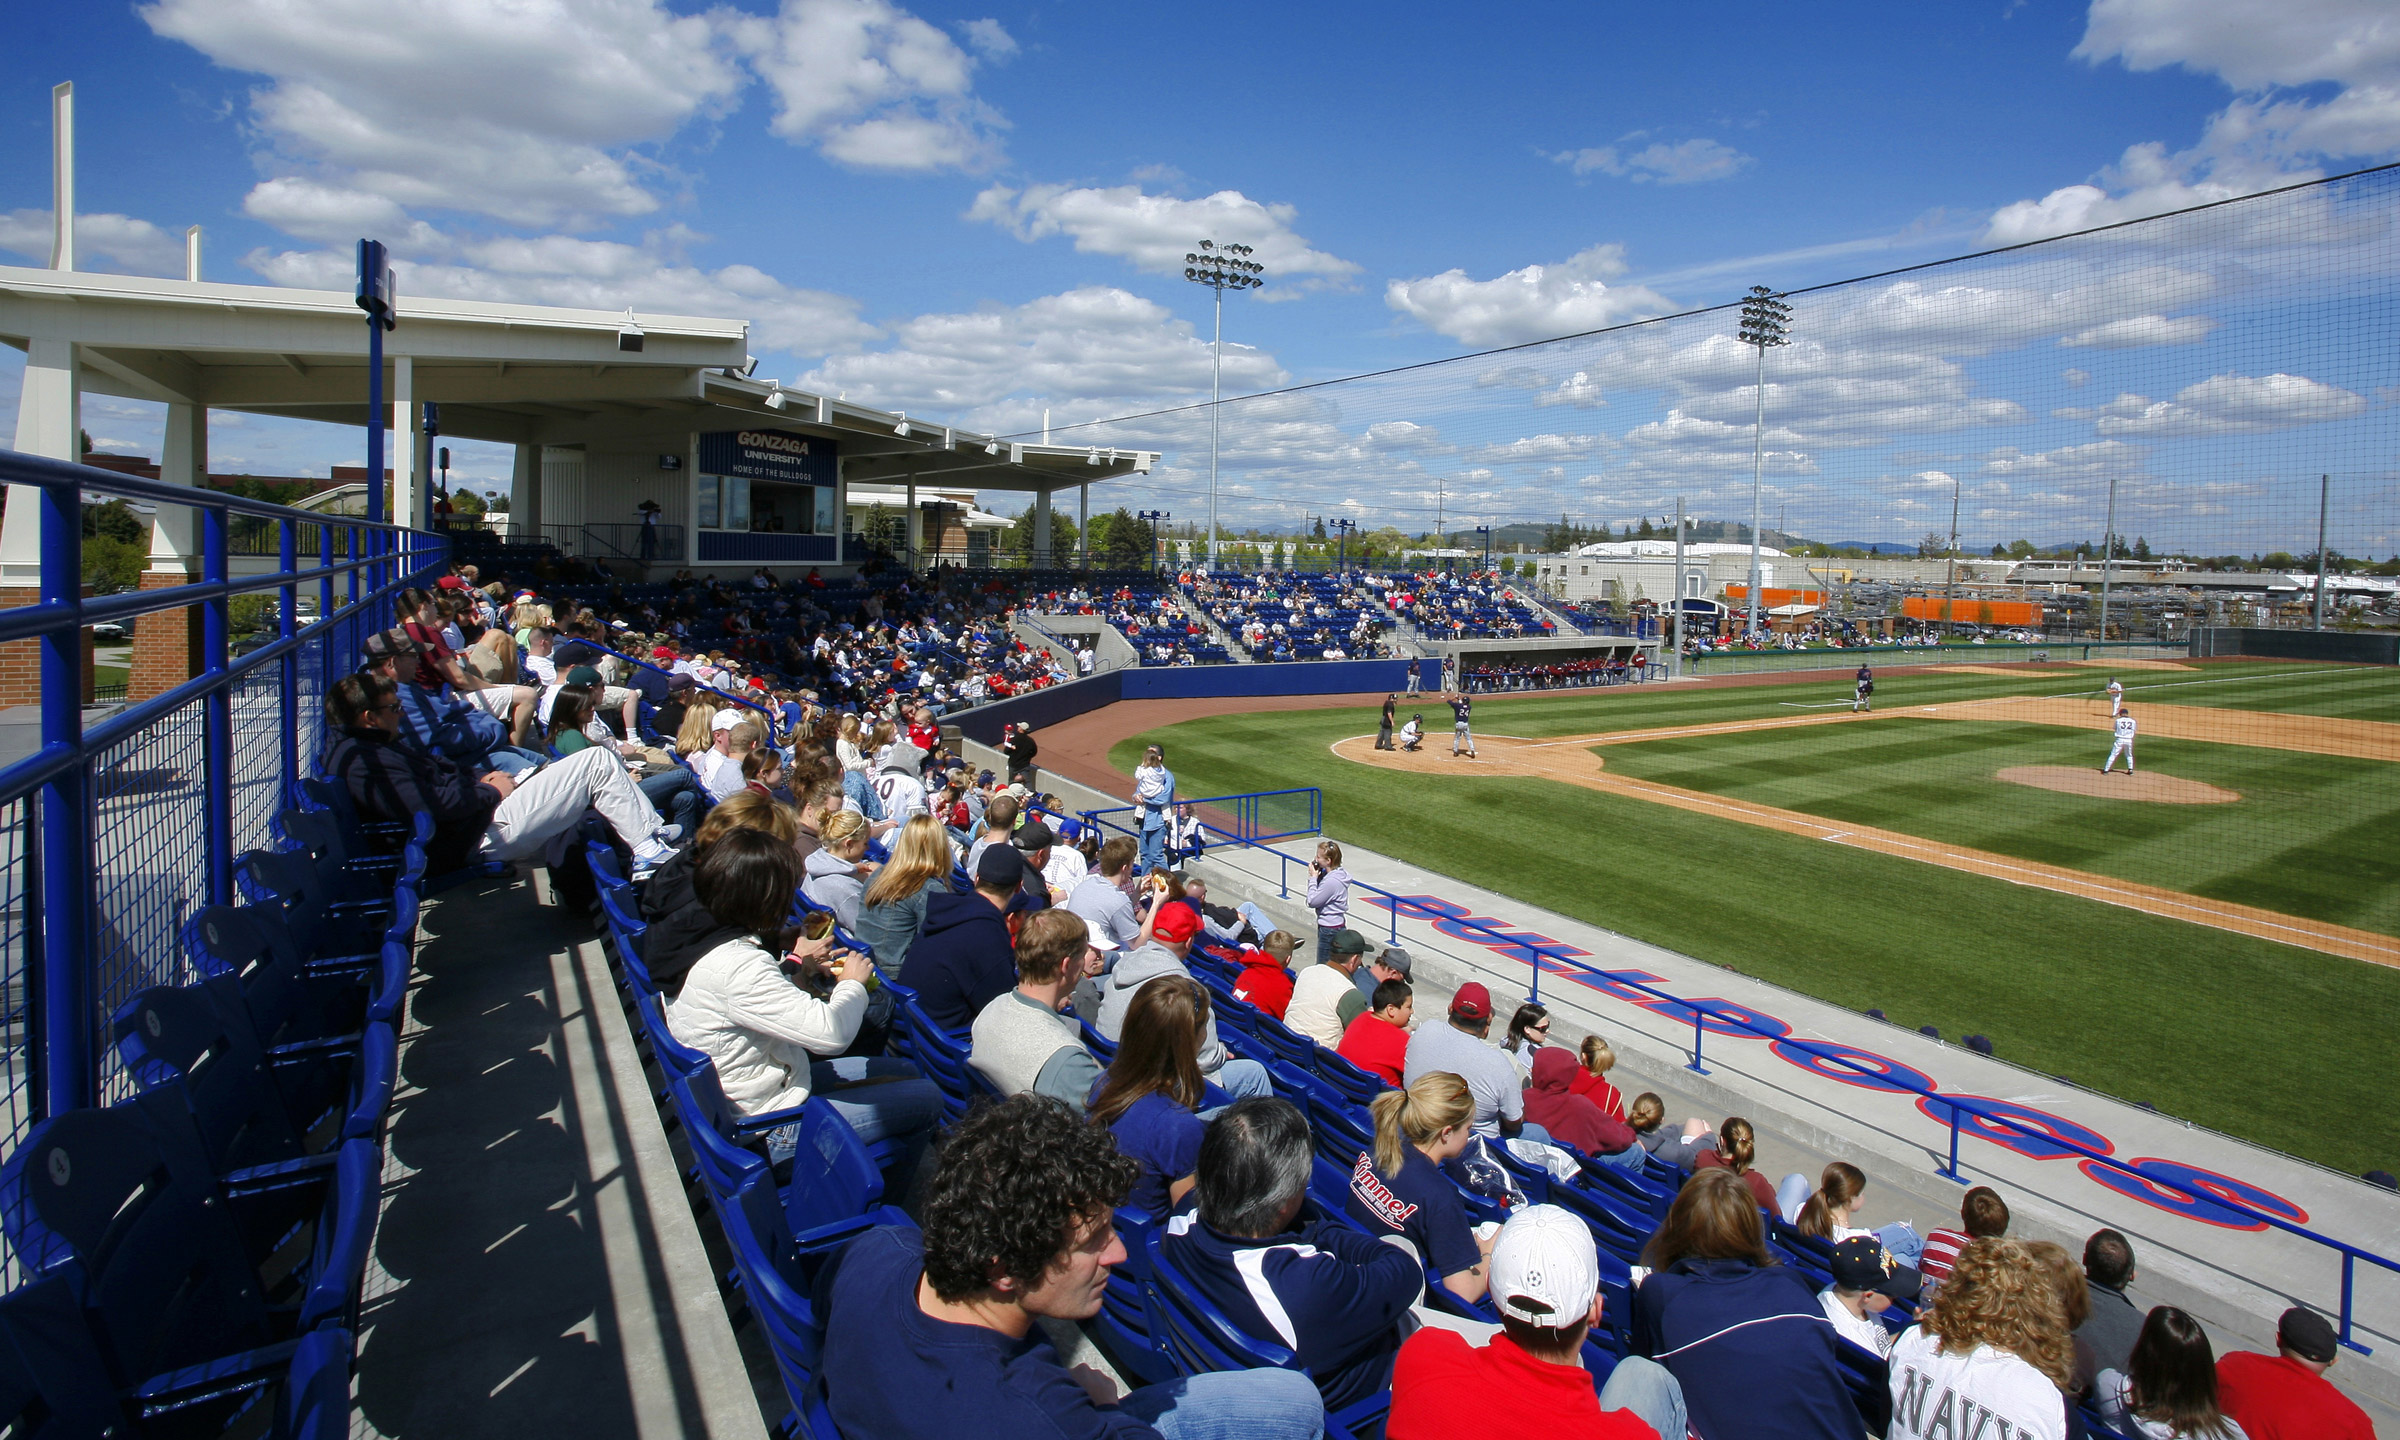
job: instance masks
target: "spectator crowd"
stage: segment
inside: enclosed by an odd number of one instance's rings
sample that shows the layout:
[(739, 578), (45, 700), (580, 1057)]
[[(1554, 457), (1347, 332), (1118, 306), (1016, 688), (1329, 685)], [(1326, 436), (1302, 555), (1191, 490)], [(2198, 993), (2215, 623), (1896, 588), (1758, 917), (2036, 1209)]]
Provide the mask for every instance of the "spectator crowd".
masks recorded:
[[(577, 834), (612, 843), (636, 878), (644, 968), (673, 1040), (707, 1059), (766, 1161), (789, 1174), (813, 1103), (869, 1146), (907, 1223), (874, 1224), (824, 1258), (813, 1278), (824, 1410), (847, 1437), (1316, 1436), (1332, 1423), (1397, 1439), (1520, 1436), (2062, 1440), (2075, 1434), (2265, 1440), (2372, 1435), (2372, 1424), (2323, 1377), (2338, 1353), (2325, 1318), (2302, 1308), (2283, 1315), (2275, 1354), (2216, 1353), (2189, 1313), (2134, 1302), (2134, 1250), (2114, 1229), (2089, 1235), (2080, 1254), (2013, 1234), (2006, 1200), (1987, 1186), (1966, 1193), (1957, 1227), (1857, 1226), (1866, 1176), (1847, 1162), (1771, 1184), (1745, 1117), (1671, 1119), (1659, 1094), (1622, 1092), (1605, 1037), (1553, 1044), (1553, 1014), (1532, 1001), (1503, 1007), (1480, 981), (1432, 992), (1407, 952), (1352, 929), (1340, 847), (1323, 843), (1310, 870), (1314, 935), (1286, 932), (1257, 906), (1214, 903), (1177, 831), (1180, 803), (1163, 751), (1145, 757), (1136, 833), (1103, 838), (1043, 801), (1032, 736), (1009, 734), (1007, 776), (972, 773), (945, 749), (936, 720), (969, 691), (1050, 683), (1054, 666), (1006, 635), (1007, 592), (896, 580), (849, 599), (829, 585), (693, 582), (666, 596), (537, 597), (463, 576), (411, 598), (328, 697), (329, 773), (367, 819), (433, 818), (432, 870), (525, 860), (572, 868)], [(1375, 586), (1394, 609), (1437, 618), (1493, 598), (1464, 580)], [(1194, 1366), (1178, 1325), (1208, 1333), (1222, 1363)], [(1069, 1360), (1094, 1338), (1107, 1367)]]

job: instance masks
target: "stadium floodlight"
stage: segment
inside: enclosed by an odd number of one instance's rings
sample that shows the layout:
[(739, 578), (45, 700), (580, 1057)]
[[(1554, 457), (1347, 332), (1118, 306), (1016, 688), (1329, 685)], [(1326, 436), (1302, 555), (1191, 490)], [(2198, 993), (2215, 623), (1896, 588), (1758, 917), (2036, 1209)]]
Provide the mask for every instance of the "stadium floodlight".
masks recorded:
[(1263, 286), (1264, 265), (1250, 259), (1253, 247), (1236, 244), (1218, 245), (1210, 240), (1200, 240), (1197, 252), (1187, 252), (1184, 276), (1188, 281), (1206, 286), (1214, 291), (1215, 335), (1212, 360), (1211, 457), (1209, 483), (1209, 534), (1206, 555), (1207, 569), (1214, 571), (1217, 559), (1217, 486), (1219, 449), (1222, 345), (1222, 302), (1226, 289), (1242, 292)]
[(1748, 631), (1754, 638), (1759, 628), (1761, 576), (1760, 553), (1761, 500), (1763, 467), (1764, 355), (1769, 348), (1787, 345), (1790, 309), (1781, 295), (1765, 286), (1754, 286), (1741, 304), (1739, 342), (1756, 348), (1757, 358), (1754, 386), (1757, 400), (1754, 439), (1754, 469), (1750, 564), (1748, 574)]
[(1329, 528), (1337, 532), (1338, 538), (1337, 573), (1347, 574), (1346, 547), (1349, 536), (1357, 530), (1359, 524), (1354, 520), (1346, 517), (1335, 519), (1327, 523)]
[(1153, 570), (1158, 570), (1163, 565), (1163, 539), (1159, 530), (1159, 524), (1172, 519), (1171, 513), (1163, 510), (1145, 510), (1136, 513), (1135, 518), (1150, 526), (1153, 533)]

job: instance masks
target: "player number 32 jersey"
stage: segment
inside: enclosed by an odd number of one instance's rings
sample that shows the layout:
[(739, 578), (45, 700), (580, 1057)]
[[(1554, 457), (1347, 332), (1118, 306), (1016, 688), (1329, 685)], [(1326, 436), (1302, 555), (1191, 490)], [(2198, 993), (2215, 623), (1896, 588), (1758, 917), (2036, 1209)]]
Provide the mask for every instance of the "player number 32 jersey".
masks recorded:
[(2118, 740), (2128, 741), (2134, 737), (2137, 727), (2135, 719), (2130, 715), (2119, 715), (2114, 722), (2114, 734)]

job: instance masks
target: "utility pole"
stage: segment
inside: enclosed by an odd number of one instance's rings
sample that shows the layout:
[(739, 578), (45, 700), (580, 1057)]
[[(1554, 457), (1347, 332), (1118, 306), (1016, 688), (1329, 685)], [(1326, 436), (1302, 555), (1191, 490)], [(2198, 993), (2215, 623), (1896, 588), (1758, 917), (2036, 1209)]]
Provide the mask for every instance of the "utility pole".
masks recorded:
[(1679, 493), (1676, 498), (1675, 524), (1674, 579), (1671, 587), (1673, 604), (1672, 641), (1674, 653), (1670, 669), (1670, 678), (1681, 679), (1685, 616), (1684, 592), (1685, 542), (1685, 514), (1683, 498)]
[(2113, 578), (2114, 518), (2118, 480), (2113, 474), (2110, 479), (2107, 505), (2106, 532), (2104, 536), (2101, 599), (2098, 639), (2106, 642), (2111, 583)]
[(2327, 570), (2328, 572), (2326, 545), (2330, 473), (2321, 475), (2320, 514), (2316, 551), (2316, 575), (2313, 630), (2322, 631), (2324, 627)]
[(1947, 565), (1944, 624), (1945, 637), (1955, 634), (1955, 586), (1958, 549), (1958, 519), (1962, 481), (1953, 476), (1954, 494), (1948, 544), (1946, 549)]

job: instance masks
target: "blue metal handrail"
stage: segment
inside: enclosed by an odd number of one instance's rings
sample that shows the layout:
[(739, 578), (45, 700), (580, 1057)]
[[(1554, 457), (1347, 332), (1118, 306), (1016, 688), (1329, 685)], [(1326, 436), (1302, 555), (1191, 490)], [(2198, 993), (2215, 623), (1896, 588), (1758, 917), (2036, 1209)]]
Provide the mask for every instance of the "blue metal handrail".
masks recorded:
[[(1201, 829), (1266, 849), (1262, 842), (1295, 838), (1320, 832), (1322, 824), (1322, 790), (1316, 787), (1296, 787), (1282, 790), (1178, 800), (1173, 804), (1232, 810), (1237, 829), (1231, 832), (1201, 821)], [(1264, 802), (1280, 796), (1309, 796), (1309, 824), (1303, 829), (1264, 834), (1259, 830)], [(1138, 836), (1138, 827), (1105, 822), (1100, 817), (1139, 812), (1141, 806), (1127, 805), (1080, 812), (1087, 821)]]
[[(203, 864), (211, 903), (232, 903), (234, 861), (232, 696), (242, 682), (271, 665), (278, 671), (282, 704), (280, 758), (287, 783), (299, 769), (298, 656), (318, 643), (328, 679), (351, 658), (340, 637), (357, 640), (360, 619), (441, 564), (448, 542), (400, 526), (302, 511), (207, 489), (175, 485), (16, 452), (0, 452), (0, 483), (30, 488), (40, 499), (40, 601), (0, 613), (0, 642), (33, 641), (41, 655), (41, 744), (32, 756), (0, 769), (0, 807), (32, 801), (39, 816), (38, 845), (24, 858), (35, 880), (25, 888), (23, 981), (29, 993), (26, 1059), (30, 1081), (26, 1122), (94, 1103), (97, 1095), (98, 872), (93, 760), (178, 710), (197, 705), (202, 717)], [(201, 576), (189, 584), (88, 599), (82, 594), (83, 495), (90, 492), (198, 510)], [(94, 624), (201, 607), (202, 673), (87, 730), (81, 701), (83, 631)], [(228, 519), (235, 514), (282, 520), (279, 570), (237, 580), (229, 571)], [(236, 662), (229, 655), (231, 599), (260, 592), (278, 594), (277, 640)], [(320, 556), (341, 536), (348, 559), (300, 569), (296, 563), (297, 526), (320, 526)], [(297, 624), (298, 586), (317, 582), (320, 621), (303, 631)], [(346, 579), (347, 608), (336, 616), (335, 578)]]
[[(1538, 942), (1471, 917), (1430, 915), (1414, 901), (1352, 877), (1349, 888), (1382, 898), (1388, 911), (1391, 939), (1397, 942), (1400, 912), (1446, 922), (1490, 939), (1491, 948), (1532, 954), (1529, 999), (1538, 1000), (1543, 962), (1603, 978), (1609, 986), (1634, 990), (1692, 1013), (1692, 1060), (1685, 1068), (1706, 1075), (1701, 1051), (1707, 1023), (1714, 1020), (1873, 1079), (1880, 1086), (1936, 1103), (1949, 1111), (1949, 1158), (1935, 1173), (1958, 1184), (1969, 1183), (1958, 1167), (1962, 1116), (1971, 1116), (2172, 1192), (2183, 1193), (2174, 1185), (2122, 1161), (1966, 1099), (1914, 1083), (1790, 1035), (1768, 1030), (1743, 1014), (1713, 1007), (1613, 973), (1555, 944)], [(2235, 1199), (2212, 1194), (2194, 1198), (2336, 1251), (2342, 1257), (2338, 1336), (2340, 1344), (2364, 1356), (2373, 1350), (2352, 1338), (2355, 1263), (2360, 1260), (2400, 1275), (2400, 1261), (2321, 1233)], [(1203, 829), (1278, 859), (1278, 892), (1286, 899), (1291, 893), (1284, 865), (1301, 862), (1266, 843), (1203, 823)], [(1133, 834), (1132, 828), (1103, 818), (1136, 809), (1124, 806), (1082, 812), (1087, 822)], [(1246, 797), (1231, 796), (1191, 802), (1218, 804)]]

